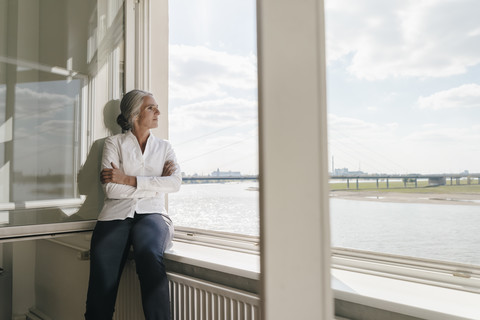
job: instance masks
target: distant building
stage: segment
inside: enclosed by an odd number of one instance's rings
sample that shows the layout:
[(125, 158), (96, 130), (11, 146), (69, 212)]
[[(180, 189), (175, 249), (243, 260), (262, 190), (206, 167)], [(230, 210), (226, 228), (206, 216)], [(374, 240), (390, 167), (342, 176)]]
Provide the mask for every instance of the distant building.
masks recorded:
[(217, 170), (212, 172), (211, 175), (211, 176), (218, 177), (237, 177), (241, 176), (241, 174), (240, 172), (228, 171), (229, 172), (220, 171), (217, 167)]
[(366, 174), (362, 171), (349, 171), (349, 169), (347, 168), (340, 168), (334, 170), (334, 175), (339, 176), (356, 176), (363, 175)]
[(333, 174), (336, 175), (346, 175), (348, 172), (348, 168), (337, 168), (339, 169), (335, 169)]

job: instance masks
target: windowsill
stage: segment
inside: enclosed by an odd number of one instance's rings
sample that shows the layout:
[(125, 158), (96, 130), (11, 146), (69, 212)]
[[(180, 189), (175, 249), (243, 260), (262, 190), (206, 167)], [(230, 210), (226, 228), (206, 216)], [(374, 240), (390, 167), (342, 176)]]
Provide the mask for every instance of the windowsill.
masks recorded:
[(165, 252), (165, 264), (167, 271), (188, 276), (231, 288), (240, 290), (254, 294), (259, 294), (260, 257), (258, 254), (254, 254), (190, 243), (182, 241), (174, 241), (173, 248)]
[(480, 311), (478, 307), (480, 304), (480, 295), (475, 293), (406, 281), (342, 270), (332, 269), (332, 286), (335, 298), (341, 300), (415, 317), (426, 319), (476, 319), (480, 318)]
[[(332, 276), (332, 287), (336, 305), (336, 312), (338, 316), (347, 318), (356, 316), (370, 314), (379, 319), (379, 313), (385, 313), (385, 318), (394, 319), (408, 319), (415, 318), (440, 320), (445, 319), (480, 319), (480, 294), (477, 293), (442, 287), (358, 272), (333, 268), (331, 272)], [(167, 271), (188, 275), (197, 278), (256, 294), (259, 292), (260, 267), (260, 255), (183, 242), (175, 241), (173, 248), (165, 252)], [(60, 237), (50, 241), (87, 253), (89, 240), (85, 237), (78, 238), (76, 243), (67, 238)]]
[(68, 222), (36, 224), (13, 226), (8, 226), (0, 227), (0, 242), (34, 239), (39, 238), (50, 238), (59, 235), (67, 235), (82, 232), (89, 232), (93, 230), (95, 226), (96, 220), (86, 220), (82, 221), (74, 221)]
[[(335, 299), (359, 305), (395, 313), (402, 315), (426, 319), (467, 319), (480, 318), (480, 294), (412, 282), (365, 274), (357, 272), (336, 269), (332, 269), (332, 286)], [(260, 255), (251, 254), (210, 247), (182, 242), (174, 242), (173, 248), (165, 253), (165, 258), (178, 263), (189, 265), (216, 272), (220, 272), (235, 277), (251, 279), (258, 282), (260, 275)]]
[(196, 266), (211, 270), (223, 272), (232, 275), (247, 278), (254, 280), (259, 280), (260, 268), (260, 259), (259, 255), (245, 253), (210, 247), (174, 241), (174, 247), (166, 252), (165, 253), (165, 258), (169, 260)]

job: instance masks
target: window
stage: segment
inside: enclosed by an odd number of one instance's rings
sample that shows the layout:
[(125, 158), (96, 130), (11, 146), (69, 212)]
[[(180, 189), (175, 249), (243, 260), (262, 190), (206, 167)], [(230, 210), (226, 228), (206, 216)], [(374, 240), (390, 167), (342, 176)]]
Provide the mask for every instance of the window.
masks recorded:
[(104, 112), (119, 95), (123, 87), (123, 1), (103, 1), (95, 2), (54, 0), (45, 2), (29, 2), (1, 1), (0, 53), (0, 227), (6, 233), (7, 227), (46, 224), (96, 218), (89, 210), (82, 210), (83, 195), (88, 196), (89, 187), (79, 186), (77, 178), (85, 158), (87, 146), (98, 137), (104, 137), (108, 131), (108, 123), (100, 121), (94, 127), (92, 118), (103, 119)]
[(258, 236), (259, 228), (258, 197), (258, 148), (256, 28), (255, 1), (190, 1), (182, 0), (169, 2), (169, 31), (169, 136), (184, 174), (184, 183), (179, 193), (169, 195), (169, 212), (177, 226), (189, 227)]
[(331, 175), (331, 201), (332, 245), (336, 247), (467, 264), (480, 265), (478, 254), (480, 239), (477, 229), (480, 193), (478, 156), (480, 150), (477, 142), (480, 132), (477, 120), (480, 114), (480, 57), (479, 53), (480, 25), (475, 17), (479, 4), (473, 1), (386, 2), (370, 1), (331, 1), (326, 1), (327, 79), (329, 122), (329, 146)]

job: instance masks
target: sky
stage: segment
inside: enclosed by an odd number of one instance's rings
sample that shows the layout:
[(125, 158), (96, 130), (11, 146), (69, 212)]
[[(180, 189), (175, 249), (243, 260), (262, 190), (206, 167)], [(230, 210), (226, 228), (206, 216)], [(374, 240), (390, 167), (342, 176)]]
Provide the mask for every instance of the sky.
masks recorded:
[[(328, 131), (330, 168), (347, 168), (351, 171), (360, 170), (369, 173), (433, 173), (480, 172), (480, 38), (480, 24), (476, 15), (480, 10), (480, 2), (473, 0), (404, 0), (400, 1), (362, 0), (325, 0), (326, 26)], [(178, 0), (170, 2), (170, 70), (169, 109), (170, 137), (183, 171), (187, 173), (209, 174), (218, 168), (222, 171), (240, 171), (244, 174), (258, 174), (257, 68), (255, 10), (255, 1), (211, 0)]]
[[(59, 174), (71, 175), (74, 169), (74, 160), (75, 156), (72, 152), (74, 145), (75, 126), (77, 125), (74, 120), (75, 112), (78, 108), (82, 85), (82, 80), (75, 80), (67, 81), (60, 80), (56, 81), (45, 81), (20, 83), (15, 86), (15, 117), (13, 127), (13, 134), (15, 145), (12, 155), (5, 156), (13, 162), (13, 171), (28, 175), (36, 175)], [(6, 92), (6, 86), (0, 86), (0, 110), (5, 110)], [(6, 134), (1, 135), (0, 143), (11, 139)], [(1, 148), (0, 153), (3, 162), (5, 149)]]
[(239, 171), (243, 174), (258, 174), (258, 123), (256, 31), (255, 0), (204, 0), (196, 1), (176, 0), (169, 3), (169, 22), (170, 26), (169, 43), (170, 58), (169, 71), (169, 136), (183, 172), (189, 175), (196, 174), (207, 175), (218, 169), (222, 171)]

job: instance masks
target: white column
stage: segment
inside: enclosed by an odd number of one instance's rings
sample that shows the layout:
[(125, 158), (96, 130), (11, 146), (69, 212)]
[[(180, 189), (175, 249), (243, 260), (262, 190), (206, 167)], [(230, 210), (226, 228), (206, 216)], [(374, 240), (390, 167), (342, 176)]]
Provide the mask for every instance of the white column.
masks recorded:
[(168, 140), (168, 56), (169, 52), (168, 47), (169, 42), (168, 37), (168, 0), (155, 0), (150, 2), (150, 44), (149, 48), (151, 53), (149, 66), (150, 78), (150, 90), (153, 94), (158, 104), (161, 114), (159, 122), (159, 128), (155, 130), (155, 135)]
[[(126, 70), (127, 78), (126, 91), (136, 88), (146, 90), (152, 92), (158, 104), (161, 114), (158, 128), (154, 130), (154, 134), (159, 137), (164, 139), (168, 138), (168, 0), (145, 0), (133, 3), (133, 0), (128, 0), (126, 3)], [(133, 22), (135, 25), (135, 33), (129, 27)], [(134, 81), (128, 79), (134, 73)]]
[(330, 243), (328, 201), (327, 119), (325, 89), (325, 53), (323, 0), (258, 0), (259, 103), (260, 143), (260, 203), (261, 219), (262, 311), (264, 320), (299, 319), (333, 319), (333, 303), (330, 284)]

